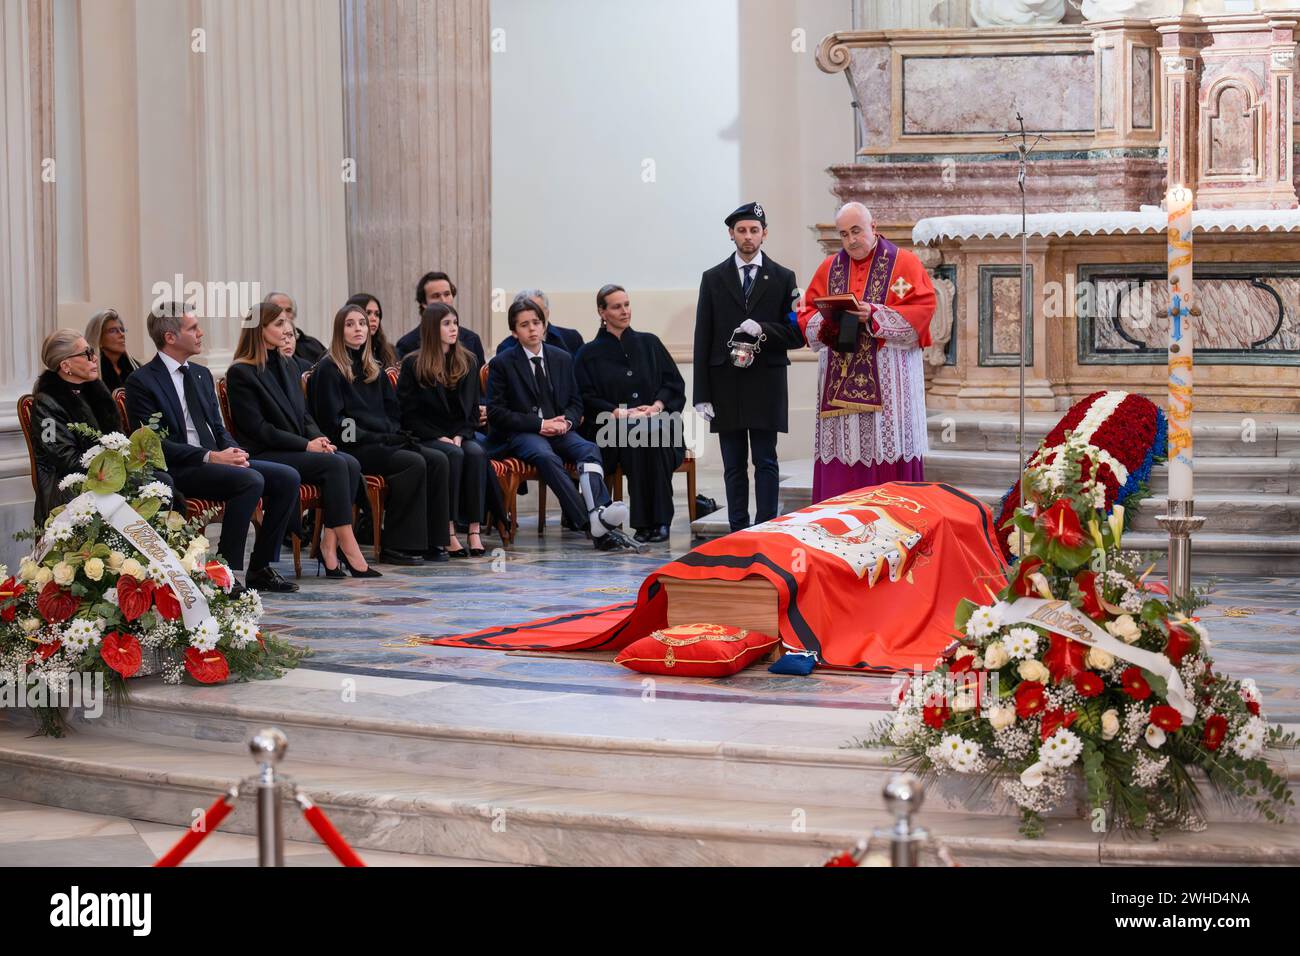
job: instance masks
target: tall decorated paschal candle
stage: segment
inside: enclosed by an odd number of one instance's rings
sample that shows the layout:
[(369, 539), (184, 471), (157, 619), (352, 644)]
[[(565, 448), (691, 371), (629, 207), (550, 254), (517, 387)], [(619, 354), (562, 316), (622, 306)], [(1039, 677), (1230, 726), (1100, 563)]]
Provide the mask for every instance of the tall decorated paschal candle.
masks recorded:
[(1168, 280), (1170, 295), (1170, 326), (1168, 356), (1169, 397), (1168, 414), (1169, 500), (1191, 501), (1193, 497), (1193, 441), (1191, 427), (1193, 404), (1193, 365), (1194, 343), (1190, 319), (1193, 300), (1193, 195), (1190, 189), (1175, 185), (1167, 193)]

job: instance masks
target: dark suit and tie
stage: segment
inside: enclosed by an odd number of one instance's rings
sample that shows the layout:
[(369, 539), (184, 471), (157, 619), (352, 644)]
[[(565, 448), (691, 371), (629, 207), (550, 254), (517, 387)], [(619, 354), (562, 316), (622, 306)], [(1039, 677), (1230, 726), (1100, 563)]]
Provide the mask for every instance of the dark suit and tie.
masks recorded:
[[(798, 290), (794, 273), (758, 250), (748, 263), (737, 252), (703, 273), (698, 299), (694, 343), (694, 380), (692, 400), (696, 406), (713, 405), (712, 432), (719, 434), (731, 531), (750, 526), (748, 457), (753, 456), (757, 524), (777, 515), (779, 486), (777, 435), (788, 430), (787, 351), (804, 346), (803, 335), (791, 315)], [(764, 336), (752, 365), (742, 368), (732, 364), (730, 341), (754, 343), (758, 334)], [(729, 228), (744, 220), (765, 223), (765, 216), (759, 204), (747, 204), (726, 219)], [(754, 322), (760, 331), (754, 335), (736, 331), (746, 320)]]
[(263, 501), (263, 522), (249, 561), (249, 576), (268, 571), (271, 563), (279, 558), (279, 547), (297, 512), (300, 488), (297, 472), (273, 462), (251, 460), (247, 467), (208, 462), (209, 453), (241, 447), (223, 425), (211, 374), (206, 367), (190, 362), (181, 362), (161, 352), (128, 378), (125, 385), (127, 410), (133, 427), (145, 426), (154, 414), (160, 414), (159, 426), (167, 432), (162, 444), (168, 467), (178, 490), (186, 496), (225, 502), (225, 510), (218, 552), (234, 570), (242, 569), (248, 528), (259, 501)]
[[(564, 514), (574, 528), (586, 528), (589, 523), (588, 509), (565, 470), (565, 463), (600, 465), (602, 458), (599, 447), (578, 435), (577, 428), (582, 419), (584, 403), (576, 381), (572, 357), (562, 349), (543, 344), (541, 356), (533, 356), (523, 347), (506, 350), (493, 360), (489, 367), (487, 404), (493, 439), (499, 449), (532, 465), (560, 502)], [(548, 437), (540, 435), (542, 421), (562, 415), (570, 422), (570, 430), (563, 435)], [(603, 480), (591, 483), (596, 508), (609, 504), (608, 491)]]

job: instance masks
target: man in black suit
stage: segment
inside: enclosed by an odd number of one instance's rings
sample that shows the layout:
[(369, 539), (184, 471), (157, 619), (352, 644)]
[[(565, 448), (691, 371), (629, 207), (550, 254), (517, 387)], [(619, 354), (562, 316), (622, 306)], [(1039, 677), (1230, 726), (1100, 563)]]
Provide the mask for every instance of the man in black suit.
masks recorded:
[[(530, 299), (513, 303), (508, 313), (509, 328), (519, 341), (519, 347), (505, 352), (489, 365), (488, 414), (497, 448), (535, 467), (544, 483), (554, 492), (571, 527), (589, 532), (598, 551), (641, 551), (620, 529), (628, 514), (624, 502), (611, 502), (604, 478), (600, 448), (576, 433), (585, 407), (575, 376), (573, 359), (562, 349), (544, 344), (546, 322), (540, 307)], [(576, 490), (565, 469), (565, 462), (577, 465), (580, 480)]]
[[(541, 289), (526, 289), (518, 293), (514, 298), (514, 302), (529, 300), (533, 301), (541, 308), (547, 324), (545, 340), (545, 344), (564, 349), (574, 358), (585, 343), (581, 333), (576, 330), (553, 325), (550, 320), (549, 299)], [(507, 335), (497, 347), (496, 355), (500, 356), (505, 350), (518, 347), (518, 339), (513, 335)]]
[(134, 428), (146, 424), (155, 413), (161, 413), (160, 425), (168, 432), (162, 443), (168, 469), (180, 491), (187, 496), (225, 502), (219, 552), (233, 570), (242, 570), (248, 527), (259, 502), (265, 498), (262, 523), (249, 562), (245, 585), (260, 591), (293, 592), (299, 589), (271, 567), (299, 502), (300, 478), (293, 468), (270, 462), (251, 460), (224, 426), (210, 371), (189, 360), (201, 351), (203, 333), (195, 315), (174, 302), (157, 306), (147, 318), (147, 329), (159, 353), (126, 381), (127, 412)]
[[(788, 431), (787, 350), (801, 348), (805, 343), (793, 314), (798, 290), (794, 273), (762, 254), (761, 246), (767, 234), (765, 212), (759, 203), (747, 203), (725, 219), (736, 251), (721, 263), (703, 273), (699, 294), (694, 340), (694, 374), (693, 397), (696, 411), (711, 424), (711, 431), (718, 434), (723, 459), (730, 528), (734, 532), (750, 526), (748, 460), (751, 453), (755, 471), (756, 523), (766, 522), (777, 515), (779, 476), (776, 446), (778, 433)], [(757, 353), (748, 367), (739, 366), (732, 361), (732, 342), (757, 344)]]
[[(442, 272), (432, 271), (422, 276), (416, 286), (417, 322), (415, 328), (400, 338), (396, 344), (399, 360), (418, 350), (420, 346), (420, 319), (426, 306), (432, 302), (442, 302), (454, 308), (457, 289), (448, 275)], [(478, 358), (480, 367), (487, 363), (481, 338), (472, 330), (461, 324), (459, 328), (459, 342)]]

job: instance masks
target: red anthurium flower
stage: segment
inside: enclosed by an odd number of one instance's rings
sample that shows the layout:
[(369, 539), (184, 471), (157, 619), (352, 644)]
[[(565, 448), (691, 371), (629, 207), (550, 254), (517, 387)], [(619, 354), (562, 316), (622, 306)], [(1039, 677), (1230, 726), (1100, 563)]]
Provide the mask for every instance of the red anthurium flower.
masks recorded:
[(1046, 741), (1058, 729), (1063, 727), (1067, 728), (1073, 724), (1078, 716), (1076, 711), (1065, 712), (1059, 708), (1044, 712), (1042, 717), (1040, 739)]
[(1063, 498), (1053, 504), (1036, 519), (1036, 528), (1050, 540), (1054, 541), (1067, 548), (1076, 548), (1084, 544), (1087, 540), (1078, 517), (1070, 503)]
[(1145, 700), (1151, 695), (1151, 688), (1143, 676), (1140, 668), (1133, 666), (1124, 670), (1121, 676), (1123, 690), (1134, 700)]
[(1247, 710), (1254, 716), (1259, 717), (1261, 708), (1258, 701), (1251, 700), (1246, 702)]
[(108, 666), (125, 678), (133, 676), (140, 668), (142, 663), (142, 650), (136, 638), (132, 634), (113, 631), (103, 637), (100, 647), (100, 656)]
[(16, 598), (20, 597), (26, 590), (26, 586), (17, 582), (14, 577), (9, 577), (0, 587), (0, 603), (8, 603), (7, 607), (0, 611), (0, 620), (11, 623), (15, 618), (17, 606)]
[(154, 596), (155, 606), (159, 613), (165, 620), (174, 621), (181, 617), (181, 608), (180, 603), (170, 584), (154, 589)]
[(119, 578), (117, 584), (118, 606), (127, 621), (135, 621), (148, 610), (153, 602), (154, 585), (150, 579), (139, 583), (133, 576), (123, 574)]
[(1167, 705), (1157, 705), (1152, 708), (1149, 718), (1150, 723), (1167, 732), (1179, 731), (1182, 725), (1182, 716), (1174, 707)]
[(53, 581), (49, 581), (42, 590), (37, 600), (38, 609), (45, 621), (52, 623), (59, 623), (69, 620), (76, 612), (80, 605), (79, 599), (71, 593), (68, 589), (61, 587)]
[(1203, 741), (1208, 750), (1217, 751), (1226, 735), (1228, 724), (1227, 718), (1218, 713), (1207, 718), (1204, 730)]
[(38, 644), (32, 657), (27, 660), (26, 665), (34, 664), (38, 659), (45, 660), (61, 649), (62, 645), (61, 640), (56, 640), (52, 642), (42, 644)]
[(228, 591), (233, 586), (233, 577), (229, 568), (221, 562), (216, 560), (211, 560), (206, 563), (204, 568), (205, 572), (214, 585)]
[(1050, 634), (1050, 648), (1041, 659), (1049, 671), (1054, 682), (1058, 683), (1071, 678), (1085, 669), (1085, 660), (1088, 650), (1088, 646), (1056, 634)]
[(201, 683), (210, 684), (220, 683), (228, 677), (229, 669), (226, 659), (219, 650), (202, 651), (191, 646), (185, 653), (185, 663), (186, 669), (194, 679)]
[(1021, 682), (1015, 692), (1015, 704), (1017, 716), (1022, 719), (1033, 716), (1041, 712), (1046, 704), (1044, 684), (1034, 681)]
[(950, 715), (950, 708), (946, 705), (940, 705), (936, 706), (926, 706), (922, 707), (923, 722), (927, 725), (935, 729), (941, 729)]
[(1184, 656), (1189, 652), (1195, 651), (1199, 646), (1199, 639), (1194, 631), (1166, 620), (1164, 624), (1168, 637), (1165, 649), (1165, 654), (1176, 667), (1181, 666)]
[(1089, 671), (1082, 671), (1074, 675), (1074, 685), (1081, 697), (1090, 698), (1100, 695), (1104, 689), (1104, 682), (1100, 676)]
[(1023, 559), (1017, 564), (1015, 577), (1012, 583), (1013, 594), (1023, 597), (1037, 597), (1038, 593), (1032, 582), (1029, 580), (1031, 575), (1040, 572), (1044, 565), (1044, 561), (1040, 557), (1030, 556)]
[(1082, 601), (1082, 611), (1095, 621), (1103, 621), (1107, 616), (1098, 592), (1098, 576), (1096, 572), (1090, 571), (1084, 571), (1075, 576), (1075, 580), (1080, 590)]

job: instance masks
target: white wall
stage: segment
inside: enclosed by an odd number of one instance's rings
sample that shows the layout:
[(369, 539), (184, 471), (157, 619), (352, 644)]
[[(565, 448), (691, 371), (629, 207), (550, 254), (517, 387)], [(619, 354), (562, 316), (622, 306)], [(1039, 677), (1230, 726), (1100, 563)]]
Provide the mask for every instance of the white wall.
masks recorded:
[[(850, 92), (843, 76), (823, 74), (814, 63), (817, 44), (825, 34), (851, 27), (851, 0), (659, 0), (653, 4), (600, 0), (492, 0), (492, 27), (504, 31), (505, 50), (492, 55), (493, 192), (492, 283), (510, 298), (519, 287), (536, 286), (549, 292), (555, 321), (592, 335), (596, 327), (594, 292), (607, 281), (629, 288), (636, 327), (658, 334), (678, 359), (689, 388), (691, 343), (699, 275), (733, 251), (722, 219), (739, 204), (755, 199), (765, 205), (770, 223), (766, 252), (806, 282), (822, 256), (810, 226), (832, 220), (835, 204), (825, 167), (853, 160), (854, 139)], [(779, 448), (783, 458), (810, 457), (816, 364), (797, 360), (790, 373), (792, 431)], [(493, 315), (492, 343), (507, 334), (503, 310)], [(716, 443), (709, 439), (702, 468), (716, 468)], [(654, 160), (655, 182), (642, 181), (644, 159)]]

